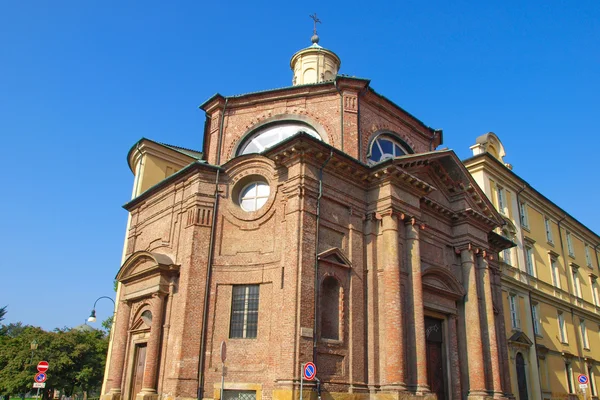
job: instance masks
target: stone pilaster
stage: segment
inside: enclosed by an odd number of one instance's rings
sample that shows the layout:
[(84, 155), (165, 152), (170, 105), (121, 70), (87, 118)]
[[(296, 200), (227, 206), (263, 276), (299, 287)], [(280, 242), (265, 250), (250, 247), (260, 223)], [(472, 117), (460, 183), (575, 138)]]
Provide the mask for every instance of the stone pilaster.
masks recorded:
[(150, 337), (147, 343), (147, 351), (142, 386), (142, 391), (136, 395), (136, 400), (158, 399), (157, 388), (157, 379), (160, 356), (160, 347), (162, 332), (163, 319), (164, 299), (165, 295), (161, 293), (153, 295), (151, 307), (152, 318), (150, 334)]
[(131, 305), (127, 301), (122, 301), (119, 305), (116, 315), (112, 347), (113, 345), (112, 357), (108, 373), (108, 378), (106, 382), (106, 388), (108, 391), (103, 397), (104, 400), (120, 400), (122, 392), (122, 380), (124, 373), (123, 369), (127, 344), (129, 321), (131, 309)]
[(457, 315), (449, 315), (447, 321), (448, 334), (449, 346), (448, 345), (449, 353), (450, 371), (452, 384), (451, 385), (453, 398), (460, 399), (462, 391), (461, 387), (460, 366), (460, 361), (458, 352)]
[(473, 251), (469, 248), (460, 251), (463, 274), (463, 282), (466, 294), (464, 306), (465, 310), (465, 319), (466, 345), (468, 356), (468, 399), (482, 399), (486, 397), (487, 393), (485, 386), (485, 380), (481, 326), (479, 303), (477, 293), (477, 281), (475, 263)]
[(490, 267), (485, 252), (477, 256), (479, 283), (483, 293), (483, 299), (485, 306), (485, 314), (486, 312), (485, 324), (488, 328), (488, 345), (490, 356), (491, 375), (493, 388), (494, 397), (499, 398), (503, 396), (501, 382), (500, 368), (498, 346), (495, 319), (493, 305)]
[(386, 359), (384, 384), (387, 388), (405, 390), (403, 323), (403, 309), (401, 289), (400, 261), (399, 248), (398, 223), (397, 215), (389, 212), (382, 216), (382, 247), (379, 254), (384, 257), (384, 300), (379, 306), (385, 311), (385, 343), (383, 347)]
[(423, 305), (422, 277), (421, 264), (419, 234), (419, 226), (413, 217), (406, 224), (406, 250), (407, 270), (410, 278), (412, 315), (414, 319), (413, 329), (414, 339), (414, 353), (416, 381), (413, 383), (416, 385), (415, 390), (418, 394), (428, 393), (430, 390), (427, 379), (427, 365), (426, 342)]

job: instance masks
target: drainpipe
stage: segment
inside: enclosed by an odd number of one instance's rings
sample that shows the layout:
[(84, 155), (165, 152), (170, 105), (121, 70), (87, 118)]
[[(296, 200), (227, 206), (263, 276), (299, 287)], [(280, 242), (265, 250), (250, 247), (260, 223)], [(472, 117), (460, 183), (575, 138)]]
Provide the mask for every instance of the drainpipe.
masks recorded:
[(313, 339), (313, 363), (317, 363), (317, 345), (318, 339), (317, 332), (319, 319), (318, 316), (319, 283), (318, 268), (319, 233), (320, 217), (320, 203), (323, 193), (322, 183), (323, 177), (323, 171), (325, 167), (331, 159), (333, 155), (333, 150), (330, 150), (330, 154), (324, 163), (320, 168), (319, 173), (319, 193), (317, 198), (316, 211), (316, 223), (315, 246), (315, 262), (314, 293), (314, 316)]
[(201, 400), (204, 387), (204, 370), (206, 346), (206, 337), (208, 322), (208, 305), (211, 280), (215, 238), (217, 215), (219, 196), (218, 186), (219, 182), (220, 169), (217, 169), (215, 184), (214, 200), (211, 231), (210, 234), (209, 249), (205, 285), (204, 302), (202, 323), (199, 361), (198, 366), (198, 380), (199, 384), (197, 392), (197, 396), (198, 400)]
[(218, 143), (217, 146), (217, 157), (216, 164), (220, 166), (221, 155), (221, 151), (223, 131), (224, 131), (223, 127), (225, 116), (226, 111), (228, 103), (228, 98), (226, 98), (222, 113), (219, 129)]
[[(343, 95), (341, 91), (338, 86), (338, 82), (337, 77), (334, 82), (334, 85), (336, 89), (340, 95), (340, 121), (341, 143), (341, 150), (344, 151), (344, 118), (343, 99)], [(360, 154), (359, 157), (360, 159)]]

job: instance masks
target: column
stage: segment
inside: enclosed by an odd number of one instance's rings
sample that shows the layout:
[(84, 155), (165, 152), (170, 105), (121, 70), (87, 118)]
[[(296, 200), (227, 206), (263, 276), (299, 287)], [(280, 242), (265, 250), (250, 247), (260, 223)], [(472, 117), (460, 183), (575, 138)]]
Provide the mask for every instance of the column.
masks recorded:
[(411, 300), (412, 310), (412, 315), (414, 319), (414, 351), (416, 366), (416, 390), (417, 394), (428, 392), (430, 389), (427, 380), (427, 368), (426, 339), (424, 322), (422, 279), (419, 234), (419, 226), (413, 217), (406, 225), (406, 238), (407, 270), (409, 274), (412, 298)]
[(382, 237), (383, 247), (379, 253), (384, 261), (384, 296), (383, 301), (380, 300), (379, 308), (384, 311), (386, 317), (384, 325), (386, 330), (385, 343), (382, 349), (385, 353), (385, 382), (386, 386), (393, 386), (404, 390), (404, 354), (403, 331), (403, 307), (401, 293), (401, 283), (399, 250), (398, 224), (397, 216), (391, 212), (382, 216)]
[(490, 268), (485, 252), (477, 257), (480, 285), (483, 290), (486, 316), (486, 324), (488, 327), (488, 335), (491, 369), (494, 397), (502, 397), (502, 391), (500, 371), (498, 345), (496, 333), (495, 314), (494, 316)]
[(465, 309), (466, 346), (468, 355), (468, 372), (467, 372), (469, 383), (468, 397), (473, 398), (482, 398), (486, 395), (483, 353), (479, 304), (477, 294), (477, 281), (474, 257), (471, 248), (461, 250), (461, 263), (463, 271), (463, 282), (466, 292), (464, 305)]
[(147, 348), (143, 379), (142, 384), (142, 391), (136, 395), (136, 399), (140, 399), (157, 398), (157, 393), (156, 389), (158, 369), (160, 354), (160, 346), (163, 321), (164, 300), (165, 294), (161, 293), (157, 293), (153, 295), (151, 307), (152, 318), (150, 334), (150, 337), (147, 343)]
[(108, 393), (104, 396), (106, 400), (119, 400), (121, 396), (122, 381), (125, 356), (127, 345), (129, 322), (131, 306), (127, 301), (121, 301), (118, 308), (115, 320), (113, 339), (112, 347), (113, 345), (112, 358), (110, 364), (106, 386)]
[(461, 387), (460, 364), (458, 349), (457, 321), (458, 319), (456, 315), (449, 315), (447, 321), (448, 337), (449, 343), (447, 347), (449, 351), (449, 356), (451, 380), (451, 388), (452, 398), (460, 399), (462, 391)]

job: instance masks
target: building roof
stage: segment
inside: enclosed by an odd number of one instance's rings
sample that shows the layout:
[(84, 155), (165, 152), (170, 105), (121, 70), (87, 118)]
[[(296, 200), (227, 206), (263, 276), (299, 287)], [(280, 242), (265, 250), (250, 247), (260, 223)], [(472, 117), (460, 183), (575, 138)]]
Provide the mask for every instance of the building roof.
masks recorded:
[(436, 129), (432, 128), (393, 101), (374, 90), (370, 85), (370, 80), (365, 78), (361, 78), (342, 74), (338, 74), (335, 79), (336, 80), (317, 83), (298, 85), (274, 88), (229, 96), (224, 96), (219, 93), (216, 93), (200, 105), (199, 108), (203, 109), (216, 98), (220, 97), (224, 99), (235, 99), (260, 94), (265, 94), (279, 91), (292, 90), (304, 87), (312, 87), (336, 85), (336, 82), (342, 79), (348, 79), (366, 82), (371, 93), (389, 103), (396, 108), (400, 110), (423, 127), (429, 130), (432, 134), (435, 133), (440, 135), (440, 144), (443, 142), (442, 131), (441, 129)]
[[(201, 160), (204, 154), (200, 151), (190, 149), (182, 147), (171, 145), (164, 143), (162, 143), (154, 142), (162, 145), (186, 155), (187, 155), (198, 160)], [(150, 139), (145, 139), (148, 140)]]

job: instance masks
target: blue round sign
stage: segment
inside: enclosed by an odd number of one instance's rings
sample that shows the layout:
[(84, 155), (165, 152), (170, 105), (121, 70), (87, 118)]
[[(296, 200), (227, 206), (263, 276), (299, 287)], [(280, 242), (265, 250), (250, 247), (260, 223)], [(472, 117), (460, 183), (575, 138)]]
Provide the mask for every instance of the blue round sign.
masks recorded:
[(42, 383), (46, 381), (47, 377), (45, 373), (38, 373), (37, 375), (36, 373), (34, 380), (39, 383)]
[(303, 369), (304, 379), (308, 380), (312, 380), (315, 378), (316, 374), (316, 367), (314, 363), (310, 362), (309, 362), (305, 364)]
[(581, 384), (587, 384), (588, 382), (589, 381), (587, 376), (583, 374), (580, 374), (578, 377), (578, 382)]

